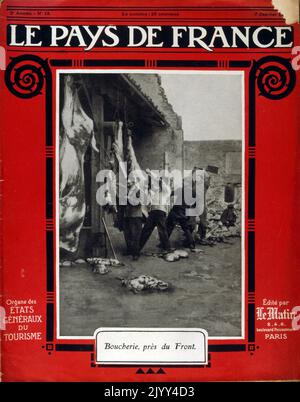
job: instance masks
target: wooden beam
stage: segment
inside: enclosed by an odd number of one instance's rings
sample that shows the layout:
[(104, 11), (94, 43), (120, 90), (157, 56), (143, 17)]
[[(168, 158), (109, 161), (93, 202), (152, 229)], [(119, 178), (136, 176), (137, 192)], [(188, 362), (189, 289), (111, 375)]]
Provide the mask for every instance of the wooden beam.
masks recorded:
[(96, 199), (96, 192), (100, 183), (96, 183), (96, 176), (99, 171), (102, 167), (104, 159), (104, 104), (103, 97), (96, 88), (93, 88), (91, 97), (93, 118), (94, 120), (94, 133), (97, 145), (98, 145), (99, 153), (92, 149), (92, 176), (91, 193), (92, 233), (104, 233), (104, 228), (102, 223), (102, 219), (103, 213), (102, 208), (97, 204)]

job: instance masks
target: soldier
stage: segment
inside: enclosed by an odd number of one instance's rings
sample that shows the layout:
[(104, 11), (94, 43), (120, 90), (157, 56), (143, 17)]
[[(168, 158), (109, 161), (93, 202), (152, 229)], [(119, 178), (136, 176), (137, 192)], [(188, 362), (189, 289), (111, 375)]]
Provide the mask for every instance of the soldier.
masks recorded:
[(236, 215), (234, 209), (234, 207), (231, 203), (223, 212), (220, 219), (223, 225), (227, 227), (230, 227), (235, 225), (236, 219)]
[(170, 237), (176, 225), (179, 224), (184, 233), (187, 247), (191, 249), (195, 249), (195, 242), (192, 234), (193, 230), (191, 226), (190, 218), (186, 213), (187, 208), (189, 208), (184, 201), (183, 186), (175, 190), (173, 195), (174, 199), (174, 205), (171, 210), (167, 218), (166, 224), (168, 233), (168, 237)]
[(140, 251), (142, 249), (150, 237), (155, 227), (157, 227), (158, 232), (160, 241), (160, 246), (164, 251), (168, 252), (171, 250), (170, 245), (169, 238), (166, 225), (166, 221), (168, 209), (170, 202), (170, 196), (171, 192), (170, 187), (164, 180), (161, 176), (159, 179), (149, 170), (145, 170), (151, 178), (158, 181), (158, 193), (152, 192), (151, 201), (150, 212), (146, 222), (143, 228), (140, 239)]

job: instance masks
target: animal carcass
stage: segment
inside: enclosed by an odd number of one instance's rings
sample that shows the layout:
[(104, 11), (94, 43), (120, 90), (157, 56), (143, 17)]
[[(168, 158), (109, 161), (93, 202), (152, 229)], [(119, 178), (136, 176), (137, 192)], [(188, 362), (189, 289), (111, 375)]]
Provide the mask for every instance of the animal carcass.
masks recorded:
[(59, 192), (59, 209), (60, 231), (60, 247), (72, 252), (76, 252), (78, 245), (80, 232), (84, 219), (86, 207), (85, 205), (84, 174), (83, 170), (84, 156), (88, 146), (93, 136), (93, 122), (83, 110), (79, 100), (78, 91), (74, 83), (74, 79), (71, 75), (67, 75), (64, 80), (64, 104), (62, 112), (62, 128), (60, 133), (59, 168), (60, 175)]

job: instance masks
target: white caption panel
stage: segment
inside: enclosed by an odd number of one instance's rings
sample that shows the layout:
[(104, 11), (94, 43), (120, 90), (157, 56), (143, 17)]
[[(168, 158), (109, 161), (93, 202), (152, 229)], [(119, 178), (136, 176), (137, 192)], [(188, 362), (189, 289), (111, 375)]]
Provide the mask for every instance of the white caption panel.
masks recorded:
[(143, 328), (100, 328), (95, 331), (96, 347), (96, 362), (102, 364), (126, 364), (130, 363), (165, 364), (177, 364), (200, 365), (207, 364), (208, 349), (207, 344), (207, 340), (208, 336), (206, 331), (202, 329), (173, 329), (157, 328), (153, 329)]

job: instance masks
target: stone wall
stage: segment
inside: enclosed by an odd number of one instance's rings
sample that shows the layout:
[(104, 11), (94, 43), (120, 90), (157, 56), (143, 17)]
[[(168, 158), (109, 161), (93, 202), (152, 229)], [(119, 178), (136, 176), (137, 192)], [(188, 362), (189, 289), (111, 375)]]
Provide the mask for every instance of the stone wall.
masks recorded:
[(171, 170), (176, 169), (182, 170), (183, 166), (183, 135), (181, 119), (174, 111), (171, 104), (169, 103), (161, 83), (160, 75), (155, 74), (129, 74), (130, 78), (140, 90), (151, 102), (164, 117), (167, 124), (163, 127), (153, 124), (144, 124), (139, 128), (139, 132), (134, 138), (133, 143), (138, 160), (142, 168), (159, 169), (164, 167), (165, 158), (167, 158), (168, 163)]
[[(221, 140), (213, 141), (184, 141), (184, 169), (191, 169), (194, 167), (199, 167), (207, 169), (210, 166), (219, 168), (217, 174), (209, 172), (210, 176), (210, 186), (207, 192), (206, 201), (208, 212), (208, 219), (210, 223), (210, 229), (214, 230), (219, 222), (220, 216), (228, 204), (233, 204), (237, 215), (237, 220), (235, 229), (231, 229), (229, 234), (240, 235), (242, 191), (242, 142), (231, 140)], [(234, 198), (232, 203), (225, 199), (225, 189), (228, 185), (234, 192)], [(224, 226), (221, 231), (226, 232)]]

